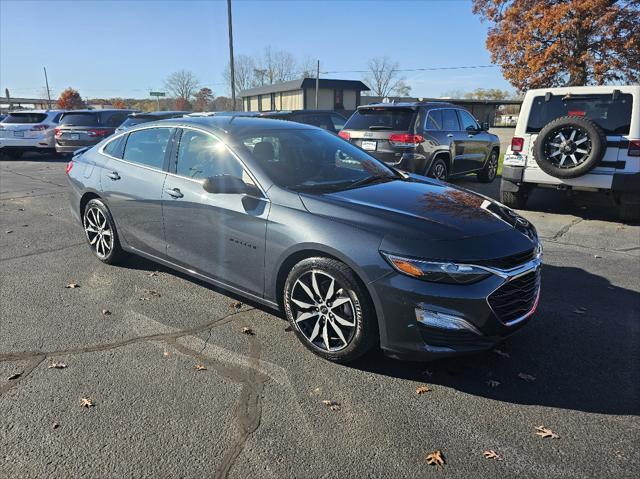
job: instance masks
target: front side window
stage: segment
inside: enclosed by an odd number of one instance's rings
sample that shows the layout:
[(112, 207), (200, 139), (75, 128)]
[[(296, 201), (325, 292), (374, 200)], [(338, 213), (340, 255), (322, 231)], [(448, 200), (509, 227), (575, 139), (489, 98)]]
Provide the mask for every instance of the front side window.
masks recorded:
[(467, 130), (465, 131), (474, 130), (478, 130), (479, 128), (478, 124), (471, 114), (463, 110), (458, 110), (462, 126), (462, 130)]
[(211, 135), (200, 131), (184, 129), (179, 144), (175, 170), (177, 175), (193, 179), (203, 179), (223, 175), (229, 175), (241, 178), (250, 183), (240, 162), (233, 156), (224, 143)]
[(443, 109), (442, 112), (442, 130), (447, 131), (459, 131), (460, 128), (457, 115), (455, 110), (451, 109)]
[(341, 190), (376, 181), (389, 181), (399, 178), (397, 174), (381, 162), (354, 146), (331, 133), (321, 130), (291, 129), (279, 129), (243, 137), (237, 142), (237, 148), (242, 149), (252, 156), (254, 162), (279, 186), (296, 191), (315, 191), (324, 192)]
[(124, 150), (123, 159), (127, 161), (158, 169), (163, 169), (164, 161), (172, 131), (170, 128), (150, 128), (131, 132), (128, 136)]

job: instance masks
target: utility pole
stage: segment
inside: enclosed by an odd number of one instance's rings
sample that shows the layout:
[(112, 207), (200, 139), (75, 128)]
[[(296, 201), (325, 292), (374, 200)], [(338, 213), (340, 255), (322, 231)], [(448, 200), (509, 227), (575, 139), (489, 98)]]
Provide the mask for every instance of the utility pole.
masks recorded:
[(47, 74), (46, 67), (43, 67), (44, 71), (45, 80), (47, 93), (48, 99), (48, 109), (51, 109), (51, 102), (50, 91), (49, 87)]
[(319, 102), (319, 82), (320, 66), (320, 62), (318, 58), (317, 63), (316, 79), (315, 90), (315, 109), (318, 110)]
[(233, 44), (232, 21), (231, 0), (227, 0), (228, 14), (228, 30), (229, 42), (230, 64), (230, 71), (231, 93), (233, 107), (231, 108), (236, 111), (235, 79), (234, 66)]

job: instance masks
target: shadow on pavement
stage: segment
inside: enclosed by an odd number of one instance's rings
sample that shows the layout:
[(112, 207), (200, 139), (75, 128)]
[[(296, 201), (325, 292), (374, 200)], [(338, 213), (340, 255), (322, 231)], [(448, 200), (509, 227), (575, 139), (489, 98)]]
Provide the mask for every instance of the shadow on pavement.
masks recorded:
[[(372, 373), (451, 387), (465, 393), (517, 404), (535, 405), (613, 415), (640, 415), (640, 330), (638, 322), (640, 315), (640, 293), (611, 285), (606, 279), (577, 268), (544, 265), (541, 306), (531, 323), (498, 348), (510, 356), (505, 357), (492, 351), (475, 355), (426, 363), (406, 362), (386, 358), (380, 352), (370, 355), (352, 366)], [(518, 377), (519, 372), (536, 377), (535, 381), (526, 381)], [(494, 389), (487, 383), (492, 380), (500, 382)]]

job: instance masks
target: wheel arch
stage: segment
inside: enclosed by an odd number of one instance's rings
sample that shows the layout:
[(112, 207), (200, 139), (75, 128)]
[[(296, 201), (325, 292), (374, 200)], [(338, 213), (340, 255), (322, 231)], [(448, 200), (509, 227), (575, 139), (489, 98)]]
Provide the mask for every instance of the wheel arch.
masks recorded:
[(95, 191), (91, 190), (84, 193), (80, 198), (79, 211), (81, 218), (84, 213), (85, 208), (88, 202), (93, 199), (99, 199), (102, 201), (104, 201), (100, 195)]
[(434, 162), (438, 159), (442, 159), (445, 161), (449, 175), (451, 172), (451, 155), (450, 151), (446, 150), (441, 150), (433, 153), (431, 159), (428, 163), (428, 167), (425, 170), (424, 174), (426, 177), (429, 173)]

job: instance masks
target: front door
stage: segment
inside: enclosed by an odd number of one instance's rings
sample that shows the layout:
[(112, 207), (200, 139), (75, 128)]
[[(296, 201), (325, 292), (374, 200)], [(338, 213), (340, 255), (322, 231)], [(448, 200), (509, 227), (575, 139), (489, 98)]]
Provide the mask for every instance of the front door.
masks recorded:
[(169, 128), (146, 128), (115, 139), (105, 146), (104, 152), (109, 158), (101, 172), (102, 194), (113, 216), (119, 233), (131, 247), (156, 256), (164, 257), (165, 247), (161, 204), (163, 187), (167, 175), (164, 169), (165, 162), (173, 130)]
[(170, 169), (162, 194), (167, 251), (168, 258), (186, 268), (191, 269), (230, 285), (238, 287), (261, 296), (264, 289), (264, 260), (266, 225), (270, 204), (267, 199), (259, 195), (207, 193), (201, 184), (205, 178), (221, 175), (230, 175), (242, 178), (247, 183), (256, 185), (241, 163), (220, 140), (211, 134), (201, 130), (184, 128), (180, 136), (177, 151), (172, 155)]
[(465, 110), (458, 110), (462, 133), (467, 136), (464, 141), (464, 164), (467, 171), (476, 171), (482, 169), (487, 153), (487, 136), (473, 116)]

